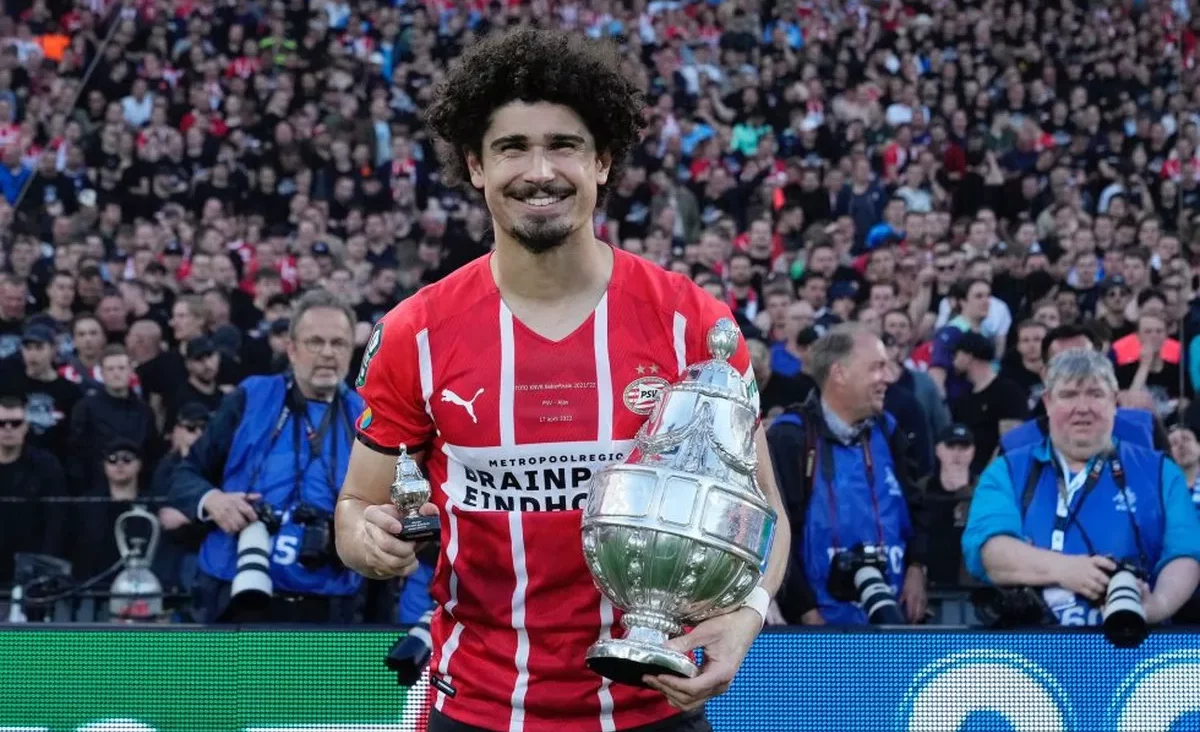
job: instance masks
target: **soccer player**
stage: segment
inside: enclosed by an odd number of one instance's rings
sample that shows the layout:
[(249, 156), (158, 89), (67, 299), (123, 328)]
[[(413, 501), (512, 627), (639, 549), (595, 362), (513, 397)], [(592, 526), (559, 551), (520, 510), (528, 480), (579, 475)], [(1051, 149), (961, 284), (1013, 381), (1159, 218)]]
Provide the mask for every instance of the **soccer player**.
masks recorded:
[[(545, 732), (691, 732), (709, 729), (702, 703), (726, 689), (762, 625), (766, 603), (781, 582), (790, 536), (761, 430), (756, 437), (760, 483), (779, 515), (779, 527), (764, 580), (747, 606), (701, 623), (671, 644), (684, 653), (704, 646), (707, 663), (695, 679), (648, 675), (649, 689), (611, 684), (585, 667), (586, 649), (613, 632), (620, 613), (594, 588), (581, 548), (581, 513), (594, 472), (625, 457), (663, 387), (677, 379), (684, 365), (707, 359), (706, 331), (730, 310), (689, 281), (595, 239), (592, 215), (640, 136), (641, 98), (611, 49), (580, 36), (529, 29), (489, 38), (465, 52), (436, 90), (426, 121), (439, 140), (445, 174), (482, 190), (492, 217), (496, 249), (401, 303), (378, 323), (357, 381), (366, 403), (336, 514), (337, 549), (345, 564), (374, 579), (410, 574), (416, 566), (413, 544), (396, 539), (401, 518), (387, 500), (400, 447), (424, 462), (434, 493), (423, 514), (441, 516), (441, 553), (430, 591), (440, 607), (432, 623), (431, 685), (437, 692), (427, 729), (434, 732), (483, 730)], [(730, 361), (754, 382), (744, 341)]]

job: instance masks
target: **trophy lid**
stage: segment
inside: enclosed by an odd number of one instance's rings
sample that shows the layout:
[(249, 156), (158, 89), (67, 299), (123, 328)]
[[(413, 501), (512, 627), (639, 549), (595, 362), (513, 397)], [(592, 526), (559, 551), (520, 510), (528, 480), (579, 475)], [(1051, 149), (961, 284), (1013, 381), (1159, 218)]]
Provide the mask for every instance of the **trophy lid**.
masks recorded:
[(728, 362), (736, 351), (739, 343), (740, 331), (736, 324), (729, 318), (721, 318), (709, 330), (707, 336), (707, 344), (711, 359), (688, 366), (681, 380), (675, 388), (687, 389), (690, 384), (710, 393), (717, 392), (736, 401), (749, 400), (746, 383), (741, 374)]

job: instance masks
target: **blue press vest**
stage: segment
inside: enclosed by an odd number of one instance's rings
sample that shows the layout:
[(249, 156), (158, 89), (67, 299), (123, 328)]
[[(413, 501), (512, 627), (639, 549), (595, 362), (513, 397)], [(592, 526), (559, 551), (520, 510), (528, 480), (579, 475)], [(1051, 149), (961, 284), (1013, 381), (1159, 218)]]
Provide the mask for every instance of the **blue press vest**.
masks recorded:
[[(1147, 564), (1142, 570), (1152, 574), (1162, 555), (1165, 526), (1162, 492), (1162, 454), (1140, 446), (1118, 442), (1117, 447), (1131, 500), (1126, 500), (1118, 490), (1109, 465), (1105, 466), (1100, 477), (1079, 508), (1083, 490), (1076, 491), (1068, 508), (1068, 515), (1078, 511), (1077, 518), (1064, 533), (1063, 554), (1085, 555), (1090, 552), (1078, 526), (1083, 527), (1095, 553), (1139, 563), (1139, 554), (1128, 512), (1131, 508), (1139, 530)], [(1048, 443), (1044, 440), (1036, 445), (1019, 449), (1006, 455), (1018, 506), (1020, 507), (1030, 469), (1042, 471), (1023, 521), (1023, 534), (1037, 547), (1049, 550), (1055, 522), (1061, 470), (1052, 457)], [(1052, 611), (1061, 625), (1098, 625), (1101, 621), (1100, 610), (1066, 590), (1054, 588), (1044, 593)]]
[[(300, 427), (300, 466), (303, 473), (299, 495), (295, 495), (294, 416), (290, 414), (272, 445), (272, 437), (284, 407), (288, 381), (284, 375), (248, 377), (240, 386), (247, 396), (242, 419), (233, 436), (220, 488), (229, 492), (261, 492), (264, 500), (283, 514), (281, 528), (273, 540), (270, 571), (275, 590), (296, 593), (327, 595), (348, 595), (357, 592), (364, 580), (361, 576), (336, 564), (310, 570), (297, 561), (304, 526), (291, 522), (291, 511), (303, 502), (333, 515), (338, 492), (344, 479), (354, 438), (352, 425), (363, 410), (363, 401), (356, 393), (344, 388), (340, 389), (339, 401), (343, 414), (334, 416), (319, 458), (310, 462), (310, 450), (303, 421)], [(214, 528), (206, 537), (199, 554), (199, 571), (225, 581), (231, 581), (236, 573), (237, 537)], [(309, 424), (319, 425), (329, 405), (308, 401)], [(330, 485), (329, 462), (335, 455), (337, 460), (332, 473), (336, 484)]]
[[(869, 487), (861, 443), (848, 446), (834, 441), (831, 446), (835, 484), (832, 491), (835, 506), (831, 504), (830, 487), (825, 479), (825, 469), (820, 465), (827, 455), (823, 449), (818, 449), (811, 495), (805, 515), (802, 544), (793, 560), (802, 563), (822, 617), (830, 624), (861, 625), (868, 621), (859, 604), (839, 602), (830, 595), (827, 588), (831, 558), (837, 549), (850, 549), (859, 543), (876, 544), (881, 526), (888, 560), (887, 579), (894, 593), (899, 594), (904, 577), (904, 558), (911, 529), (908, 507), (901, 487), (896, 477), (888, 437), (895, 429), (895, 420), (885, 412), (886, 426), (871, 426), (869, 448), (872, 458), (875, 485)], [(790, 411), (778, 417), (775, 422), (803, 425), (802, 416)], [(879, 510), (877, 523), (870, 490), (877, 496)], [(835, 507), (837, 524), (835, 532), (831, 520)]]
[[(1116, 413), (1113, 428), (1113, 440), (1154, 449), (1154, 419), (1152, 413), (1142, 410), (1119, 408)], [(1026, 447), (1039, 444), (1046, 438), (1037, 420), (1029, 420), (1002, 436), (1000, 441), (1003, 452), (1008, 453)]]

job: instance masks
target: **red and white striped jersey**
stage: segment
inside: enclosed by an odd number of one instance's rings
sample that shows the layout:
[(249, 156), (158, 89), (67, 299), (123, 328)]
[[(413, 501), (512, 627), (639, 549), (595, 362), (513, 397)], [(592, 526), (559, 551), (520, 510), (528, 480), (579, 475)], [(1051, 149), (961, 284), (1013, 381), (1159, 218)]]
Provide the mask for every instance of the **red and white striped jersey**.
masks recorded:
[[(441, 553), (431, 590), (440, 607), (431, 626), (434, 648), (430, 666), (435, 707), (451, 718), (485, 729), (536, 732), (604, 732), (649, 724), (677, 713), (658, 692), (611, 684), (586, 668), (585, 651), (599, 638), (608, 637), (621, 614), (595, 589), (581, 549), (581, 515), (594, 471), (623, 459), (664, 386), (676, 380), (686, 364), (707, 359), (706, 331), (730, 310), (686, 279), (617, 249), (609, 288), (588, 321), (556, 343), (541, 337), (516, 319), (501, 299), (485, 256), (401, 303), (382, 319), (370, 342), (359, 381), (367, 406), (358, 424), (360, 440), (383, 452), (424, 450), (435, 503), (441, 511)], [(730, 362), (750, 378), (748, 351), (743, 342)]]

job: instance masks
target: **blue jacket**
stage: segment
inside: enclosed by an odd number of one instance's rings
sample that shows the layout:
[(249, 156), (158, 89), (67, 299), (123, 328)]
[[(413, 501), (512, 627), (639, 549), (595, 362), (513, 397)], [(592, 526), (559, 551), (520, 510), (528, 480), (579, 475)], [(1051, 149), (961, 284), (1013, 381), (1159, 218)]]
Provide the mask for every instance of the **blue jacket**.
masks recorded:
[[(1165, 564), (1179, 557), (1192, 557), (1200, 561), (1200, 523), (1181, 470), (1160, 452), (1125, 442), (1117, 442), (1117, 454), (1125, 472), (1128, 498), (1120, 492), (1109, 465), (1105, 465), (1098, 481), (1086, 497), (1080, 489), (1071, 498), (1068, 510), (1078, 517), (1064, 532), (1063, 553), (1090, 554), (1085, 532), (1094, 553), (1140, 563), (1138, 544), (1132, 525), (1138, 526), (1151, 585)], [(968, 571), (980, 581), (989, 581), (982, 559), (982, 550), (987, 541), (998, 536), (1011, 536), (1050, 550), (1061, 476), (1048, 439), (1035, 445), (1020, 448), (989, 464), (976, 487), (963, 540), (963, 554)], [(1097, 625), (1100, 621), (1100, 611), (1063, 588), (1048, 588), (1043, 593), (1052, 612), (1063, 625)], [(1028, 509), (1023, 512), (1027, 485), (1031, 486)]]
[[(896, 429), (895, 420), (887, 413), (863, 432), (873, 465), (874, 485), (868, 485), (863, 442), (846, 445), (831, 435), (821, 412), (819, 395), (814, 394), (808, 402), (777, 417), (767, 435), (777, 479), (794, 530), (791, 561), (781, 600), (781, 611), (794, 624), (806, 612), (816, 607), (828, 624), (866, 624), (866, 616), (856, 603), (838, 602), (827, 590), (831, 557), (838, 549), (850, 549), (859, 543), (876, 544), (881, 530), (889, 562), (887, 578), (894, 592), (899, 592), (907, 565), (923, 562), (927, 533), (922, 511), (910, 511), (911, 485), (909, 467), (913, 462), (902, 430)], [(818, 443), (810, 489), (807, 476), (808, 435), (814, 434)]]
[[(363, 410), (362, 397), (342, 386), (336, 403), (341, 414), (333, 416), (318, 458), (313, 458), (305, 430), (321, 425), (329, 404), (309, 400), (307, 424), (289, 408), (286, 419), (280, 423), (288, 393), (298, 397), (287, 374), (249, 377), (225, 398), (206, 430), (177, 469), (171, 493), (171, 502), (195, 521), (200, 498), (215, 487), (231, 492), (258, 493), (282, 515), (282, 525), (275, 538), (271, 558), (271, 575), (276, 591), (325, 595), (353, 595), (361, 586), (364, 578), (333, 561), (320, 568), (308, 569), (297, 561), (304, 526), (291, 521), (291, 512), (303, 502), (332, 516), (353, 443), (353, 425)], [(237, 538), (213, 526), (200, 549), (199, 571), (228, 582), (235, 576)], [(295, 477), (297, 465), (303, 477), (297, 495)]]
[[(1156, 423), (1154, 417), (1150, 412), (1134, 409), (1118, 408), (1113, 427), (1113, 438), (1119, 441), (1154, 449), (1166, 450), (1167, 446), (1159, 443), (1159, 438), (1156, 434)], [(1045, 418), (1029, 420), (1001, 437), (999, 450), (1002, 454), (1042, 442), (1047, 436)]]

